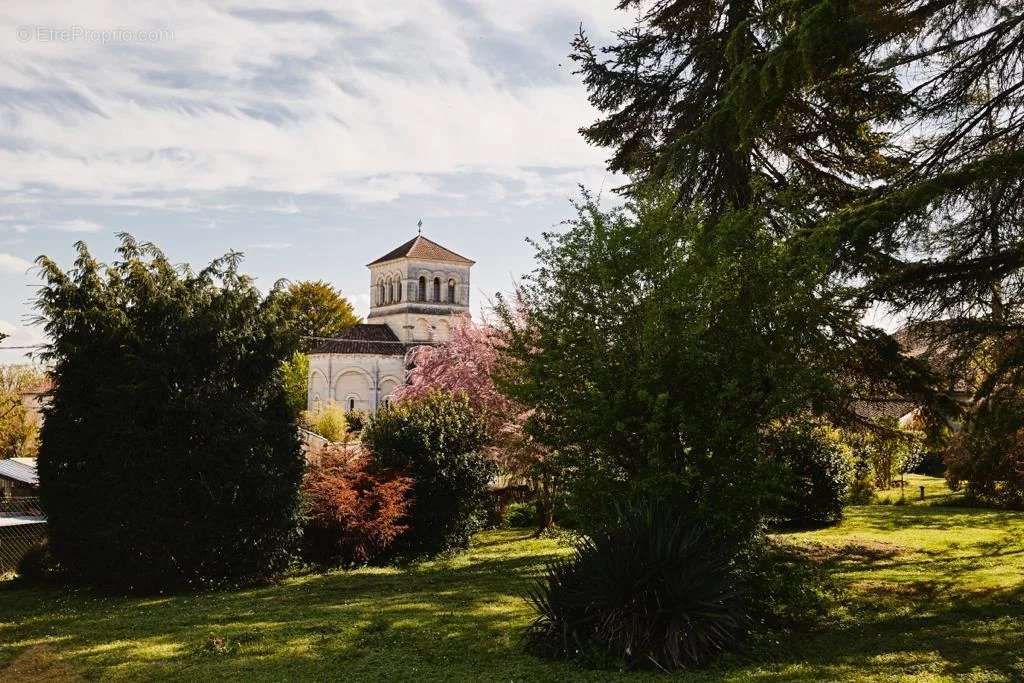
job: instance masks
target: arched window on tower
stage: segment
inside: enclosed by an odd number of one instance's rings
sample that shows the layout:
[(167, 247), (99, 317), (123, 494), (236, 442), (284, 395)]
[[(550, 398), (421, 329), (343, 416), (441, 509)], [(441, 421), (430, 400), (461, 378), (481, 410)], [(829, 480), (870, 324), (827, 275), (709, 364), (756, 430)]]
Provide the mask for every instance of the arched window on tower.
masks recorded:
[(419, 278), (418, 293), (418, 300), (422, 302), (426, 300), (426, 279), (423, 275)]
[(394, 303), (394, 282), (389, 280), (388, 285), (388, 303)]
[(383, 282), (380, 282), (378, 289), (378, 305), (383, 305), (385, 302), (385, 286)]
[(440, 278), (435, 277), (433, 285), (433, 301), (437, 302), (441, 302), (441, 285)]
[(447, 295), (447, 299), (449, 303), (455, 303), (456, 288), (455, 287), (455, 279), (448, 279)]
[(400, 278), (396, 280), (396, 302), (401, 302), (402, 298), (402, 291), (404, 284)]

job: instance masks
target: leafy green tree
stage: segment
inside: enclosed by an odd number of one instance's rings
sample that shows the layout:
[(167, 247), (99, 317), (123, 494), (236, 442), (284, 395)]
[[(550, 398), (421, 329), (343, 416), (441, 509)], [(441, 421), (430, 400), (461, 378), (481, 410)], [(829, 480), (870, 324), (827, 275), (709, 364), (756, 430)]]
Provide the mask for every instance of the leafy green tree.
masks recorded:
[(307, 408), (309, 373), (309, 359), (307, 355), (297, 351), (292, 357), (283, 363), (282, 368), (283, 381), (288, 400), (289, 407), (293, 415), (297, 417)]
[(38, 437), (39, 425), (35, 414), (26, 407), (22, 399), (22, 391), (38, 386), (46, 381), (44, 373), (35, 367), (23, 365), (0, 366), (0, 459), (14, 457), (34, 457), (38, 447)]
[(679, 212), (672, 194), (632, 200), (625, 208), (604, 212), (587, 196), (566, 231), (546, 235), (537, 248), (538, 266), (521, 288), (522, 316), (506, 301), (498, 309), (507, 331), (506, 354), (514, 363), (500, 387), (533, 411), (529, 428), (538, 441), (559, 454), (579, 510), (585, 514), (608, 507), (602, 501), (654, 488), (687, 499), (706, 522), (742, 534), (752, 531), (760, 516), (761, 493), (757, 475), (761, 426), (827, 399), (834, 384), (832, 369), (851, 341), (839, 335), (859, 312), (839, 306), (822, 286), (821, 273), (828, 265), (799, 259), (777, 242), (755, 212), (735, 212), (709, 225), (698, 213)]
[(904, 474), (912, 470), (920, 461), (924, 453), (924, 444), (920, 434), (901, 429), (896, 418), (884, 417), (876, 420), (873, 429), (863, 429), (847, 434), (846, 439), (852, 449), (854, 457), (867, 464), (874, 481), (874, 486), (881, 489), (891, 489)]
[(853, 481), (853, 456), (840, 431), (824, 423), (801, 416), (787, 422), (770, 425), (764, 433), (764, 450), (767, 457), (768, 476), (762, 480), (766, 488), (776, 487), (776, 499), (769, 502), (767, 516), (774, 524), (784, 526), (812, 526), (837, 523), (842, 519), (843, 509)]
[(349, 301), (334, 287), (323, 281), (301, 281), (290, 284), (281, 298), (281, 304), (288, 319), (292, 321), (298, 333), (304, 337), (336, 337), (351, 327), (361, 322)]
[(379, 410), (362, 430), (362, 441), (371, 451), (378, 467), (392, 470), (413, 480), (412, 505), (408, 513), (408, 531), (396, 541), (393, 552), (404, 555), (426, 555), (467, 548), (473, 532), (481, 526), (487, 487), (496, 470), (492, 461), (483, 452), (488, 442), (486, 417), (475, 412), (465, 394), (432, 392)]
[(116, 260), (108, 266), (99, 261), (79, 242), (74, 266), (66, 272), (46, 256), (37, 260), (44, 281), (35, 304), (50, 341), (42, 355), (51, 364), (55, 386), (42, 429), (39, 464), (42, 503), (48, 516), (50, 549), (72, 579), (115, 590), (156, 591), (238, 584), (273, 576), (286, 566), (296, 524), (295, 514), (303, 461), (280, 372), (281, 363), (294, 353), (297, 340), (282, 317), (276, 291), (265, 298), (239, 270), (240, 255), (231, 252), (198, 272), (175, 266), (155, 247), (122, 234)]

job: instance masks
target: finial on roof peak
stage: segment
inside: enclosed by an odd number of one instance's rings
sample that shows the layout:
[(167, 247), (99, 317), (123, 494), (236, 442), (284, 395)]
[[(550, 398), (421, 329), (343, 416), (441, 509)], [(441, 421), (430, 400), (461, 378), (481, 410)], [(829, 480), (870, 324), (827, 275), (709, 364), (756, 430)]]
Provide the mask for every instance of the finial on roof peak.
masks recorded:
[(422, 219), (419, 219), (417, 224), (418, 234), (419, 235), (423, 234), (422, 233), (422, 227), (423, 223)]

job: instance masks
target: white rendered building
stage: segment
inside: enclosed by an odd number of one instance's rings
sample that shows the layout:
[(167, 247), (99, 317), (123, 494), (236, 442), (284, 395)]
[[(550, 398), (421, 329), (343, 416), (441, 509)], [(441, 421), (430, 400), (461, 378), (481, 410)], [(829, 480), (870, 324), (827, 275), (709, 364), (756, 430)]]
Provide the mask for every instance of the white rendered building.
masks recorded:
[(370, 264), (371, 309), (365, 324), (356, 325), (339, 338), (316, 341), (309, 353), (308, 407), (314, 410), (329, 403), (340, 403), (346, 411), (357, 410), (374, 412), (406, 378), (405, 354), (413, 346), (443, 342), (450, 338), (454, 317), (469, 315), (470, 269), (474, 262), (419, 235)]

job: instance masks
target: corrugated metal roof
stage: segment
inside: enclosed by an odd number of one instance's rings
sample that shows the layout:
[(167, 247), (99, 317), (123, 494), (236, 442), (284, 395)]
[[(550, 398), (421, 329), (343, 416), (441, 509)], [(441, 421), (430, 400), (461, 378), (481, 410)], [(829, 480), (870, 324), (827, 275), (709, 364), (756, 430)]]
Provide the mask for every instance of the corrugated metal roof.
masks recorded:
[[(16, 458), (14, 459), (4, 459), (0, 460), (0, 477), (4, 477), (16, 481), (34, 486), (38, 486), (38, 476), (34, 458)], [(31, 461), (30, 465), (27, 461)]]

